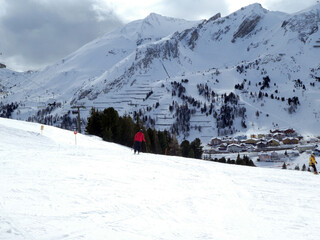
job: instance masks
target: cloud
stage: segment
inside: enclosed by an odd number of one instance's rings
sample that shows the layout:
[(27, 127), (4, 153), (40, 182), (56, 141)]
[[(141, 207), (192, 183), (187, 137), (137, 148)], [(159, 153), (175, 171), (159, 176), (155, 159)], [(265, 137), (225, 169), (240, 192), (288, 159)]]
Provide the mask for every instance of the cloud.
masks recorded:
[(53, 1), (41, 0), (3, 0), (0, 4), (0, 8), (5, 9), (0, 12), (0, 34), (1, 40), (0, 51), (2, 55), (0, 59), (5, 59), (8, 66), (14, 68), (22, 68), (19, 70), (25, 70), (28, 68), (42, 67), (59, 59), (69, 54), (88, 42), (103, 34), (108, 32), (122, 24), (121, 20), (108, 7), (97, 0), (57, 0)]
[(206, 18), (207, 19), (213, 16), (219, 12), (224, 15), (228, 12), (228, 6), (225, 1), (217, 0), (210, 0), (212, 1), (204, 0), (193, 1), (187, 0), (174, 0), (176, 1), (168, 0), (162, 0), (160, 5), (164, 8), (161, 10), (161, 14), (166, 16), (175, 17), (191, 20), (198, 20)]
[[(234, 11), (240, 8), (256, 1), (252, 0), (244, 0), (240, 2), (237, 0), (164, 0), (137, 0), (135, 1), (123, 0), (6, 0), (0, 0), (0, 61), (12, 68), (18, 70), (25, 70), (43, 67), (60, 59), (75, 51), (80, 47), (92, 40), (122, 25), (124, 21), (140, 19), (145, 17), (152, 12), (158, 13), (165, 16), (194, 20), (207, 19), (219, 12), (224, 16), (230, 14), (230, 10)], [(283, 11), (288, 13), (298, 11), (317, 3), (313, 0), (293, 0), (289, 1), (285, 0), (261, 0), (262, 5), (269, 10)]]
[(303, 0), (305, 1), (297, 0), (289, 0), (291, 1), (283, 0), (267, 0), (269, 1), (265, 1), (264, 6), (269, 10), (280, 11), (288, 13), (294, 13), (303, 10), (316, 4), (318, 2), (314, 0)]

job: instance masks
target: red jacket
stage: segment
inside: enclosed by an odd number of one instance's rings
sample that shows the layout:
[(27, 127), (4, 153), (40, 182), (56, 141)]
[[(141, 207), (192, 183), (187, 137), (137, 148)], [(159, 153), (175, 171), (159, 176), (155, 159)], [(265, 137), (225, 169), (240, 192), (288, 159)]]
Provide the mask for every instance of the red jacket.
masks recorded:
[(138, 132), (138, 134), (137, 132), (134, 138), (134, 141), (142, 142), (143, 140), (145, 142), (144, 134), (142, 132)]

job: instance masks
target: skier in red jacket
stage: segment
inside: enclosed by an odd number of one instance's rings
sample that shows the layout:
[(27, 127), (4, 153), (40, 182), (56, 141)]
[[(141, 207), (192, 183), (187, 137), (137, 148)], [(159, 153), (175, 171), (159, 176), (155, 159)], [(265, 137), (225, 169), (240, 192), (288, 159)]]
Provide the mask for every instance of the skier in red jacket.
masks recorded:
[(142, 141), (145, 142), (145, 138), (143, 132), (142, 134), (142, 129), (139, 129), (141, 130), (137, 133), (136, 134), (134, 138), (134, 155), (137, 151), (139, 155), (140, 152), (141, 146), (142, 145)]

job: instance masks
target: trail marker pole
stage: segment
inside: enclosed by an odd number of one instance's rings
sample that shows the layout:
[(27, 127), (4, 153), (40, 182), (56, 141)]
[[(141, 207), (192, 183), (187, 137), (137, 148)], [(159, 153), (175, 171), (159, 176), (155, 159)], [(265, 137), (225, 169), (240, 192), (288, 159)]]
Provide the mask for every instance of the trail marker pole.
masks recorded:
[(74, 133), (75, 137), (75, 145), (77, 145), (77, 140), (76, 135), (77, 137), (77, 131), (75, 129)]

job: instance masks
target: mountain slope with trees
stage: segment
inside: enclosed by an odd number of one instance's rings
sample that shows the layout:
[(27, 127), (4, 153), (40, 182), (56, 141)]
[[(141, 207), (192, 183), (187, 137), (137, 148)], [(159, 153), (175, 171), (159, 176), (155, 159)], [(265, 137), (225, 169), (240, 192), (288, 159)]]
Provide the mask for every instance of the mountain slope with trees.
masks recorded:
[(300, 12), (292, 14), (268, 11), (259, 4), (252, 4), (224, 17), (218, 14), (207, 20), (192, 22), (152, 14), (145, 19), (133, 22), (86, 45), (55, 64), (37, 72), (16, 73), (7, 69), (0, 69), (0, 77), (1, 101), (0, 112), (3, 116), (55, 125), (61, 127), (70, 129), (77, 128), (75, 117), (71, 112), (72, 107), (81, 106), (82, 127), (86, 127), (91, 107), (101, 110), (113, 107), (122, 116), (129, 116), (133, 119), (139, 117), (145, 127), (168, 132), (177, 136), (180, 143), (184, 140), (192, 141), (197, 138), (206, 143), (212, 137), (266, 131), (273, 128), (293, 128), (304, 135), (320, 135), (319, 118), (320, 114), (317, 104), (319, 100), (320, 75), (319, 54), (320, 48), (316, 47), (320, 37), (319, 24), (320, 3)]

